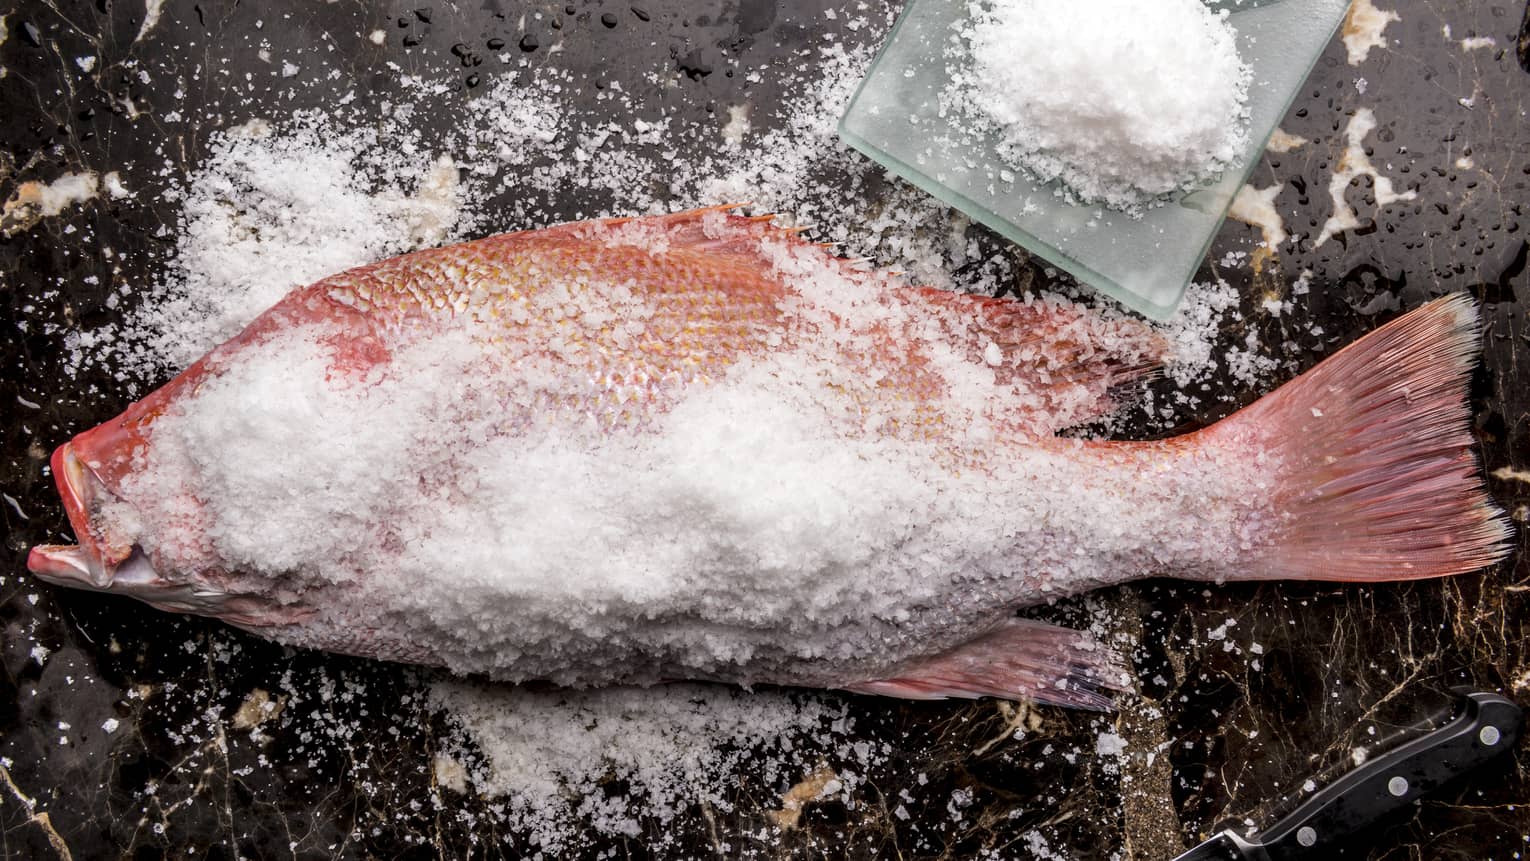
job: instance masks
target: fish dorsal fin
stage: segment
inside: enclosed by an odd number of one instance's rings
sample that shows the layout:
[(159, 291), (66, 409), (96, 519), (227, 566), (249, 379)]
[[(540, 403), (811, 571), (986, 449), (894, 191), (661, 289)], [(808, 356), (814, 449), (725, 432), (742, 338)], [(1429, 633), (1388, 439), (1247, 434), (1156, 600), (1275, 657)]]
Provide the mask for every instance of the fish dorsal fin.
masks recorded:
[(606, 218), (564, 225), (553, 230), (567, 229), (583, 239), (597, 239), (616, 244), (643, 246), (652, 244), (661, 250), (680, 247), (699, 252), (754, 254), (761, 239), (772, 237), (800, 239), (802, 229), (776, 226), (775, 215), (742, 216), (733, 212), (745, 204), (725, 204), (660, 215)]
[(1015, 411), (1024, 413), (1024, 426), (1039, 434), (1047, 434), (1102, 417), (1132, 397), (1127, 387), (1155, 373), (1170, 356), (1169, 341), (1144, 322), (1121, 316), (1109, 316), (1062, 299), (1029, 297), (1018, 299), (957, 293), (929, 288), (913, 288), (906, 291), (909, 301), (925, 305), (969, 347), (970, 359), (993, 365), (998, 383), (1014, 386), (1017, 396)]
[(1127, 387), (1155, 372), (1169, 356), (1169, 343), (1146, 323), (1118, 315), (1108, 315), (1059, 298), (999, 298), (930, 288), (900, 286), (896, 279), (832, 254), (830, 246), (803, 239), (800, 229), (775, 226), (772, 215), (746, 217), (733, 214), (734, 204), (657, 216), (611, 219), (587, 223), (603, 240), (664, 251), (680, 248), (707, 255), (728, 255), (766, 271), (779, 264), (764, 251), (765, 240), (776, 240), (818, 256), (845, 276), (928, 312), (968, 354), (968, 360), (994, 365), (997, 383), (1012, 387), (1017, 396), (1009, 407), (1015, 430), (1041, 436), (1102, 417), (1132, 397)]

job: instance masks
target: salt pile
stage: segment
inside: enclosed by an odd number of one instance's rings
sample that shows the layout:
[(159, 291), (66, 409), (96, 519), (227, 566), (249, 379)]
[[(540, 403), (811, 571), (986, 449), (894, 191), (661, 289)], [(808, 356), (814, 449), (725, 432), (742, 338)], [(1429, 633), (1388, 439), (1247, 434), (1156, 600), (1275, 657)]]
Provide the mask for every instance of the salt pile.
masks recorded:
[(489, 688), (458, 682), (439, 682), (430, 690), (433, 703), (453, 715), (464, 735), (447, 746), (436, 773), (462, 768), (463, 783), (453, 788), (504, 798), (505, 815), (513, 821), (528, 824), (524, 837), (541, 850), (555, 856), (596, 835), (648, 835), (648, 849), (663, 849), (674, 835), (663, 827), (699, 803), (731, 813), (743, 781), (778, 798), (821, 763), (835, 762), (833, 784), (813, 796), (851, 802), (867, 767), (879, 761), (884, 745), (853, 744), (846, 740), (855, 727), (843, 703), (825, 702), (807, 694), (749, 693), (717, 686), (675, 685), (649, 689), (544, 692), (515, 688)]
[(1000, 156), (1044, 182), (1060, 180), (1071, 199), (1136, 212), (1162, 196), (1216, 178), (1247, 144), (1247, 92), (1251, 73), (1239, 57), (1227, 11), (1212, 12), (1202, 0), (1082, 0), (1060, 3), (1047, 0), (973, 0), (961, 33), (966, 49), (958, 49), (949, 100), (956, 110), (998, 137)]

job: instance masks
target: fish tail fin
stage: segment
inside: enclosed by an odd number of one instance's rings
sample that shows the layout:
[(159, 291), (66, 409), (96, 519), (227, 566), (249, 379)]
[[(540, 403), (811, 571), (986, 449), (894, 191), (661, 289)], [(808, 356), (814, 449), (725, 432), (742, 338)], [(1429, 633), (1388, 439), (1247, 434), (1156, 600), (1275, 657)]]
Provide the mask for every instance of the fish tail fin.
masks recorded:
[(1510, 525), (1487, 495), (1472, 448), (1467, 388), (1481, 338), (1476, 302), (1462, 293), (1429, 303), (1367, 335), (1253, 405), (1206, 430), (1221, 443), (1275, 452), (1279, 468), (1273, 499), (1279, 517), (1269, 550), (1235, 578), (1376, 581), (1421, 579), (1471, 572), (1500, 560), (1509, 552)]

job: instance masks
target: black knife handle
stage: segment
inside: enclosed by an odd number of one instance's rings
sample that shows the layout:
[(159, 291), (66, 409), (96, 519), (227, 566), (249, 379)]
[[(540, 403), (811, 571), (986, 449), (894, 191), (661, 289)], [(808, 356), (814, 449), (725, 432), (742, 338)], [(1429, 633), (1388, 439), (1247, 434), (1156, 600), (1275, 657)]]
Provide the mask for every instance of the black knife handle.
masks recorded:
[(1522, 730), (1523, 712), (1515, 703), (1495, 694), (1476, 692), (1466, 695), (1463, 713), (1445, 725), (1400, 747), (1378, 755), (1317, 792), (1257, 838), (1269, 861), (1326, 857), (1322, 850), (1346, 839), (1349, 835), (1408, 805), (1435, 788), (1515, 746)]

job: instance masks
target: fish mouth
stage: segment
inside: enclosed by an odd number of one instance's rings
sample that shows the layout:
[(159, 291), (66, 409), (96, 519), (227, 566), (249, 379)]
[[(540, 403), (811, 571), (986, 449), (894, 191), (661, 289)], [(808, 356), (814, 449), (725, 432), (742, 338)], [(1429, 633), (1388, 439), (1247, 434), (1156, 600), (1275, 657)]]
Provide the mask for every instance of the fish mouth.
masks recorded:
[(78, 455), (71, 441), (55, 450), (50, 463), (60, 497), (79, 545), (43, 545), (32, 548), (28, 557), (28, 569), (44, 581), (60, 585), (104, 590), (112, 586), (118, 567), (133, 555), (134, 547), (112, 541), (99, 530), (93, 520), (93, 513), (116, 498), (96, 471)]
[(72, 440), (58, 448), (50, 460), (60, 496), (79, 545), (39, 545), (29, 550), (28, 568), (37, 578), (54, 585), (132, 597), (164, 611), (215, 617), (248, 630), (295, 624), (313, 615), (310, 609), (300, 606), (274, 606), (257, 595), (227, 591), (205, 577), (193, 576), (181, 582), (162, 577), (140, 545), (116, 534), (101, 508), (121, 501), (93, 465), (81, 458)]
[(128, 595), (166, 609), (203, 614), (214, 614), (221, 591), (174, 583), (160, 576), (140, 545), (116, 536), (108, 517), (103, 517), (103, 508), (119, 501), (95, 467), (79, 456), (74, 440), (59, 447), (50, 459), (58, 491), (79, 545), (43, 545), (32, 548), (28, 556), (28, 568), (37, 578), (55, 585)]
[(81, 545), (44, 545), (32, 548), (28, 558), (28, 569), (41, 580), (56, 585), (132, 597), (164, 611), (218, 617), (243, 627), (252, 628), (288, 623), (292, 620), (260, 612), (256, 603), (217, 588), (190, 583), (175, 583), (160, 576), (142, 550), (136, 547), (125, 560), (107, 565)]

